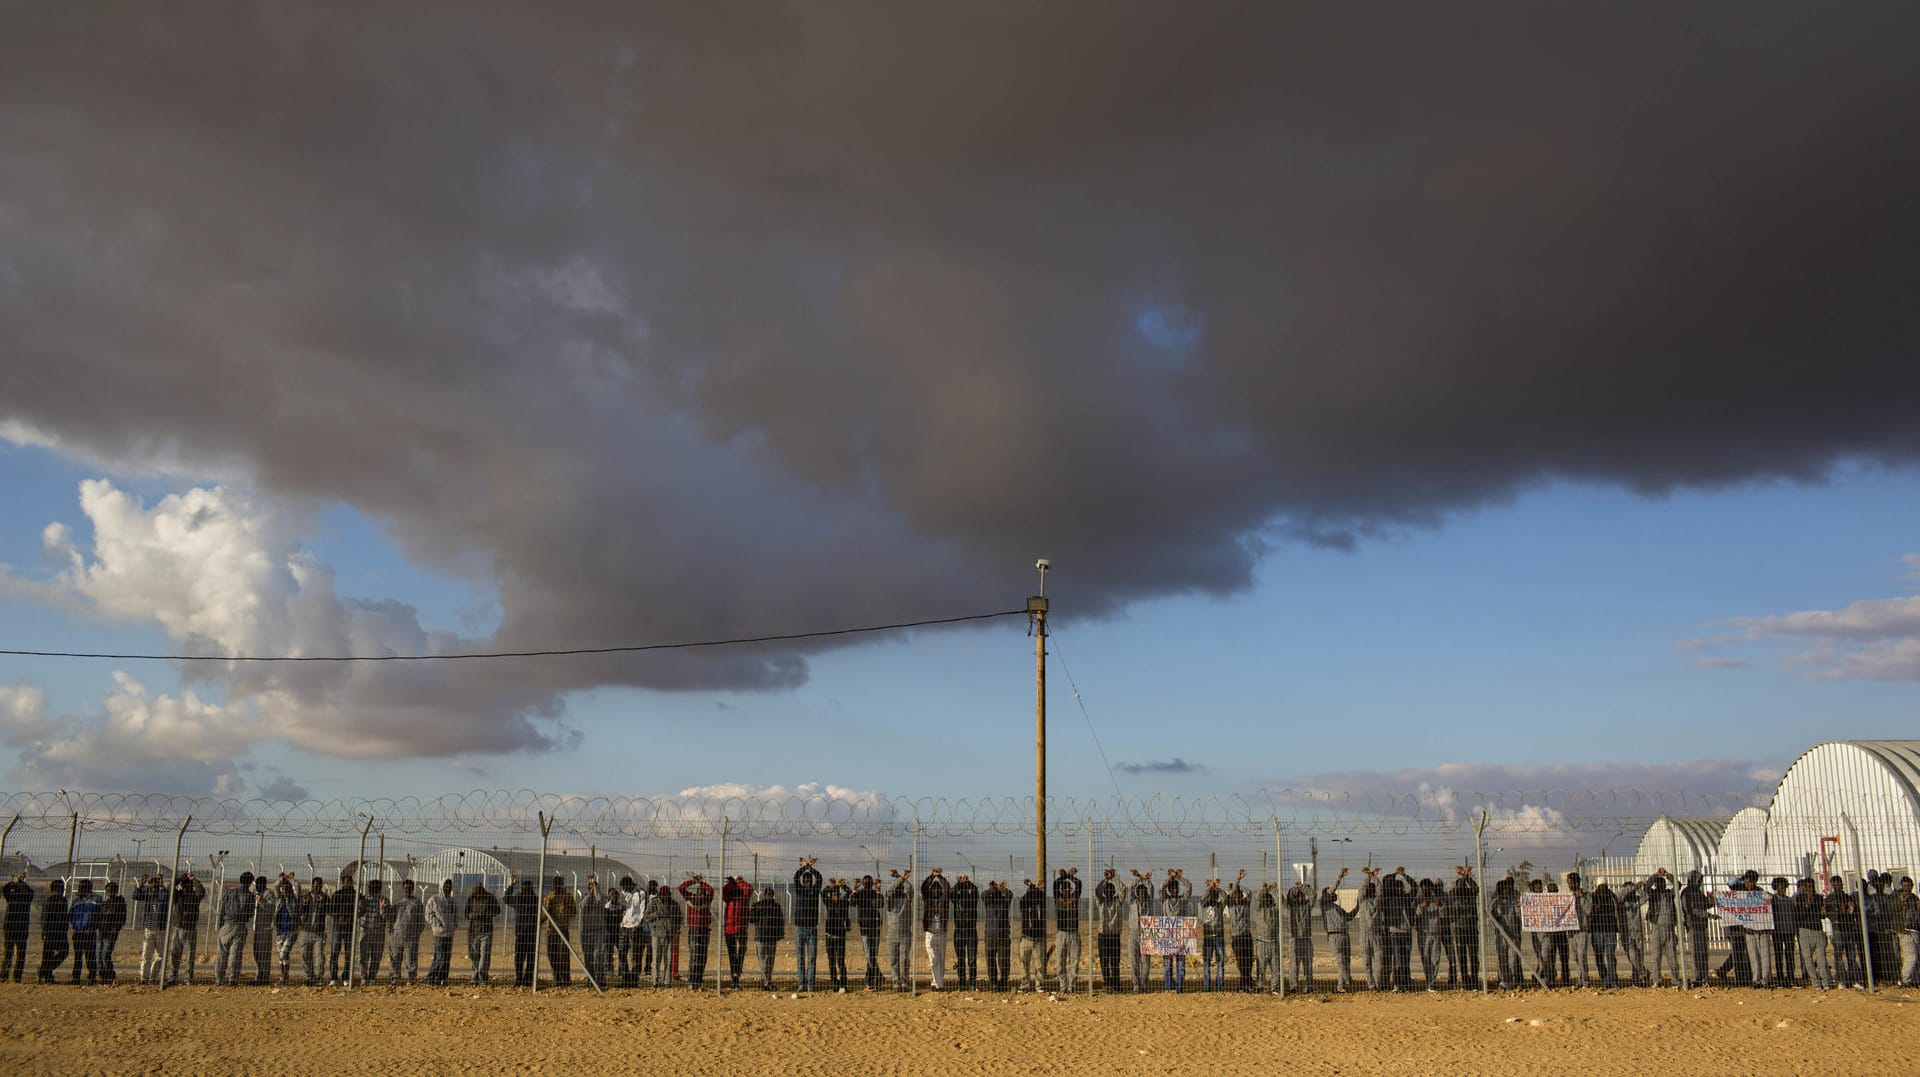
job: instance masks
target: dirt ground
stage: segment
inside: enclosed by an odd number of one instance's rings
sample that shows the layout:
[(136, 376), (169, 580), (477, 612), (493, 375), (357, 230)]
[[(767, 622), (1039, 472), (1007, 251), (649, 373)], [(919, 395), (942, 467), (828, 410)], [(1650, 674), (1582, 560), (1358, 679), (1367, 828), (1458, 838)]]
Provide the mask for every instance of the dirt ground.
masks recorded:
[(1684, 1066), (1689, 1072), (1735, 1072), (1732, 1066), (1793, 1074), (1871, 1066), (1878, 1073), (1920, 1069), (1920, 993), (1728, 989), (1456, 995), (1345, 995), (1282, 999), (1238, 994), (1053, 998), (953, 991), (919, 995), (694, 994), (684, 989), (619, 991), (600, 998), (583, 988), (533, 995), (510, 988), (252, 988), (31, 985), (0, 985), (0, 1072), (15, 1074), (173, 1073), (276, 1074), (659, 1072), (846, 1074), (953, 1072), (1194, 1074), (1248, 1066), (1316, 1073), (1495, 1073), (1535, 1064), (1588, 1073), (1641, 1073)]

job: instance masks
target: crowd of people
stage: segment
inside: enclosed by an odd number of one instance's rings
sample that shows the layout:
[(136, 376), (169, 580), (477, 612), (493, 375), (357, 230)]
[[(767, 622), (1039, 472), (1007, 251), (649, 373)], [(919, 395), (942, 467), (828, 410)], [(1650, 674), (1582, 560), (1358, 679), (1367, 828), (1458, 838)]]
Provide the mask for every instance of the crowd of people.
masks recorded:
[[(593, 874), (579, 892), (555, 874), (544, 891), (516, 875), (497, 896), (482, 881), (459, 894), (450, 878), (423, 895), (409, 878), (390, 894), (378, 879), (357, 890), (350, 871), (329, 891), (323, 879), (243, 875), (220, 891), (210, 911), (216, 985), (293, 983), (296, 953), (302, 984), (379, 983), (384, 960), (389, 983), (448, 984), (455, 944), (464, 932), (470, 982), (490, 984), (495, 928), (506, 918), (515, 986), (534, 986), (542, 944), (555, 986), (570, 986), (576, 966), (601, 989), (707, 985), (709, 974), (740, 989), (752, 954), (759, 988), (773, 990), (777, 957), (790, 936), (798, 991), (911, 989), (917, 946), (924, 948), (931, 989), (1074, 991), (1081, 975), (1083, 885), (1076, 868), (1060, 869), (1045, 889), (1037, 880), (976, 882), (936, 867), (916, 883), (910, 873), (823, 878), (815, 858), (802, 858), (783, 901), (776, 891), (730, 875), (716, 888), (697, 872), (676, 885), (624, 877), (604, 888)], [(1602, 988), (1680, 983), (1830, 988), (1864, 986), (1869, 969), (1878, 982), (1920, 987), (1920, 904), (1911, 879), (1869, 872), (1862, 897), (1848, 892), (1840, 880), (1774, 878), (1764, 889), (1751, 870), (1728, 889), (1759, 894), (1773, 927), (1724, 925), (1727, 959), (1709, 974), (1709, 927), (1719, 911), (1696, 870), (1681, 885), (1664, 868), (1645, 880), (1585, 886), (1577, 873), (1561, 881), (1498, 879), (1482, 913), (1479, 884), (1464, 866), (1447, 882), (1369, 867), (1352, 908), (1340, 895), (1346, 869), (1327, 888), (1247, 886), (1244, 872), (1194, 885), (1181, 870), (1105, 872), (1090, 891), (1085, 932), (1094, 947), (1088, 970), (1105, 990), (1186, 990), (1188, 955), (1150, 956), (1141, 944), (1142, 920), (1168, 916), (1197, 926), (1201, 991), (1313, 991), (1316, 943), (1328, 946), (1335, 992), (1353, 991), (1356, 949), (1368, 990), (1413, 991), (1415, 954), (1425, 990), (1480, 988), (1483, 926), (1500, 987), (1588, 985), (1595, 970)], [(190, 869), (171, 883), (142, 876), (129, 903), (115, 884), (49, 882), (40, 910), (39, 982), (53, 983), (70, 956), (72, 983), (114, 983), (114, 951), (124, 929), (140, 931), (139, 983), (192, 983), (209, 891)], [(3, 979), (22, 982), (37, 893), (22, 874), (0, 887), (5, 902)], [(1522, 930), (1523, 894), (1569, 893), (1574, 919), (1555, 930)], [(859, 943), (862, 979), (850, 978), (849, 944)], [(716, 927), (722, 939), (724, 965), (711, 950)], [(424, 975), (418, 961), (426, 940), (432, 946)]]

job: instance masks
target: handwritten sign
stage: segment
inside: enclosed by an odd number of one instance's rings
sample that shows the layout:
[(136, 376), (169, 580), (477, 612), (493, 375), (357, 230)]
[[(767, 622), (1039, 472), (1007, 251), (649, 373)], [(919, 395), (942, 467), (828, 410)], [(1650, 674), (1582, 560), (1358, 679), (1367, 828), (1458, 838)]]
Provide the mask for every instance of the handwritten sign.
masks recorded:
[(1140, 953), (1149, 956), (1198, 956), (1201, 952), (1200, 932), (1198, 919), (1193, 917), (1149, 916), (1139, 918), (1139, 939)]
[(1521, 925), (1524, 932), (1542, 933), (1579, 931), (1579, 926), (1574, 893), (1525, 893), (1520, 896)]
[(1736, 925), (1748, 930), (1771, 931), (1774, 927), (1773, 912), (1766, 893), (1758, 891), (1725, 891), (1715, 895), (1716, 907), (1723, 924), (1731, 926)]

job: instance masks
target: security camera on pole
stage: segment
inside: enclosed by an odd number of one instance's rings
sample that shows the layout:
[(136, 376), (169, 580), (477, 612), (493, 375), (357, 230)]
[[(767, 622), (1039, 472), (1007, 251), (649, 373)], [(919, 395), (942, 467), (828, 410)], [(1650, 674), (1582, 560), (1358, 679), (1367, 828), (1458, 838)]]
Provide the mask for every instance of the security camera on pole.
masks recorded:
[(1040, 594), (1027, 599), (1027, 610), (1036, 640), (1036, 838), (1035, 877), (1046, 884), (1046, 786), (1045, 782), (1046, 760), (1046, 621), (1049, 605), (1044, 593), (1046, 576), (1051, 567), (1050, 560), (1038, 559), (1035, 566), (1040, 575)]

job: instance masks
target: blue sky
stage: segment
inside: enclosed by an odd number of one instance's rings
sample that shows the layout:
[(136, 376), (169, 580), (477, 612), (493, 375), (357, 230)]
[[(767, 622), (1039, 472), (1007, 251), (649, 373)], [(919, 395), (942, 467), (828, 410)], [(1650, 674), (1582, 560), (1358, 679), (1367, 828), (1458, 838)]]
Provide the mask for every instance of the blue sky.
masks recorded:
[[(1850, 466), (1824, 484), (1767, 483), (1650, 498), (1599, 486), (1544, 484), (1505, 503), (1363, 540), (1351, 551), (1296, 544), (1272, 549), (1246, 594), (1146, 599), (1107, 619), (1074, 615), (1073, 562), (1058, 560), (1050, 581), (1057, 635), (1050, 694), (1051, 788), (1060, 793), (1238, 792), (1348, 770), (1396, 771), (1465, 762), (1530, 767), (1588, 763), (1653, 764), (1732, 758), (1776, 768), (1819, 739), (1900, 736), (1912, 730), (1912, 683), (1814, 677), (1780, 662), (1790, 651), (1755, 643), (1710, 652), (1746, 667), (1703, 666), (1686, 642), (1715, 634), (1726, 619), (1820, 609), (1911, 592), (1901, 559), (1920, 524), (1920, 483), (1907, 471)], [(1014, 618), (984, 627), (903, 634), (817, 655), (807, 684), (794, 690), (666, 692), (606, 686), (565, 695), (566, 723), (580, 734), (579, 747), (544, 753), (460, 754), (452, 771), (443, 759), (339, 760), (267, 739), (244, 754), (255, 789), (281, 774), (318, 796), (375, 796), (500, 786), (655, 795), (717, 783), (794, 787), (807, 781), (889, 793), (1019, 796), (1031, 791), (1032, 658), (1023, 623)], [(411, 604), (424, 624), (484, 636), (499, 620), (491, 590), (411, 566), (368, 517), (336, 504), (321, 514), (303, 546), (334, 570), (341, 594)], [(46, 449), (12, 448), (1, 454), (0, 558), (17, 578), (45, 578), (40, 530), (57, 521), (83, 532), (75, 485), (98, 472)], [(14, 595), (0, 602), (0, 637), (12, 648), (125, 651), (174, 650), (153, 620), (104, 618)], [(155, 694), (181, 691), (169, 664), (0, 657), (0, 681), (44, 688), (49, 713), (97, 714), (112, 671), (125, 669)], [(188, 483), (106, 476), (153, 501)], [(1111, 780), (1088, 729), (1088, 718), (1117, 771)], [(570, 639), (555, 644), (623, 644), (647, 640)]]

